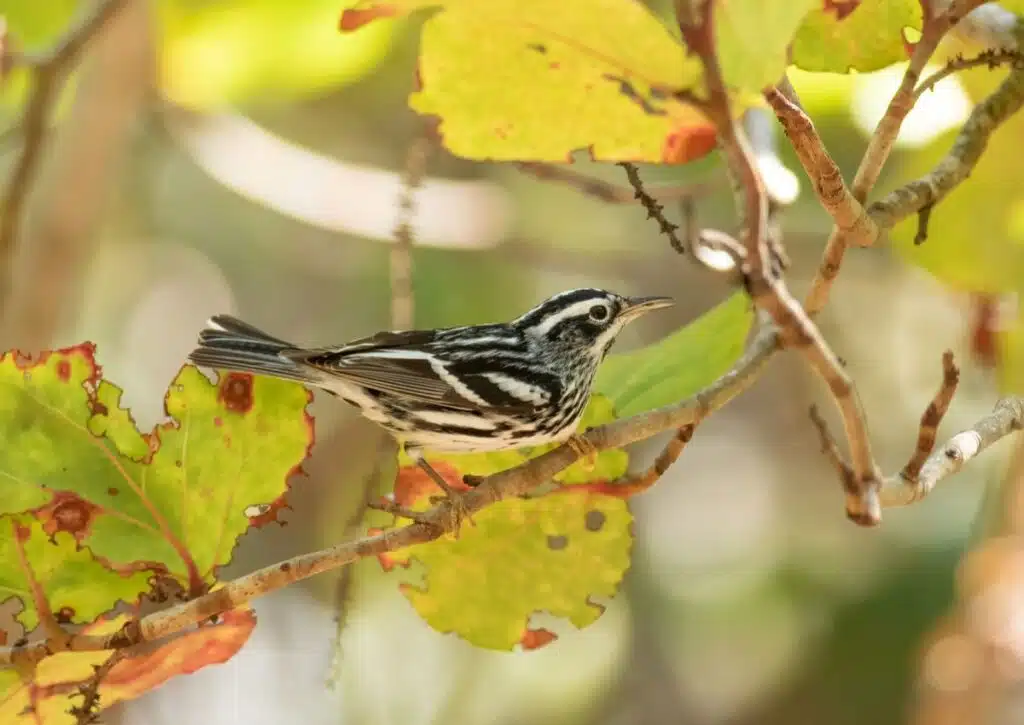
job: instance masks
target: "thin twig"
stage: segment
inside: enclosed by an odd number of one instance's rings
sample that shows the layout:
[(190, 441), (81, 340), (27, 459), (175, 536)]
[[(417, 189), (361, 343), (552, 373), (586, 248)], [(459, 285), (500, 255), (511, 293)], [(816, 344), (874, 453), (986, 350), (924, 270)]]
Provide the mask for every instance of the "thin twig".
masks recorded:
[(824, 419), (816, 406), (811, 406), (809, 413), (812, 422), (817, 430), (822, 449), (839, 476), (843, 489), (847, 495), (855, 495), (857, 491), (856, 477), (852, 468), (844, 459), (833, 436), (832, 436)]
[(955, 364), (952, 351), (946, 351), (942, 357), (943, 379), (939, 390), (922, 415), (919, 428), (919, 433), (914, 453), (900, 474), (906, 481), (913, 482), (917, 480), (922, 467), (934, 448), (938, 428), (948, 409), (959, 383), (959, 370)]
[(649, 490), (679, 458), (692, 438), (696, 427), (700, 423), (698, 419), (679, 428), (659, 453), (651, 466), (641, 473), (628, 476), (611, 483), (608, 488), (620, 496), (629, 497)]
[(69, 70), (86, 46), (101, 30), (127, 0), (100, 0), (73, 24), (52, 49), (37, 55), (15, 54), (7, 57), (12, 65), (24, 65), (33, 72), (33, 88), (25, 112), (19, 124), (24, 140), (22, 150), (16, 162), (0, 202), (0, 309), (4, 309), (11, 293), (13, 269), (12, 262), (22, 221), (22, 211), (38, 169), (53, 107)]
[[(585, 195), (607, 203), (618, 204), (632, 204), (635, 200), (634, 190), (591, 177), (562, 165), (538, 162), (517, 162), (515, 168), (540, 180), (558, 182), (573, 187)], [(712, 181), (657, 187), (647, 190), (648, 194), (655, 199), (666, 202), (701, 198), (722, 185)]]
[(943, 79), (955, 73), (968, 69), (981, 66), (986, 66), (990, 69), (994, 69), (1001, 65), (1007, 64), (1020, 65), (1024, 60), (1024, 56), (1015, 49), (988, 49), (973, 57), (969, 58), (959, 55), (948, 61), (946, 65), (921, 82), (913, 93), (915, 102), (926, 92), (932, 89)]
[(111, 651), (112, 652), (102, 664), (92, 665), (93, 673), (86, 681), (79, 686), (78, 692), (71, 696), (81, 697), (83, 703), (71, 707), (68, 712), (76, 718), (76, 725), (92, 725), (99, 722), (100, 700), (99, 689), (103, 681), (114, 667), (128, 656), (129, 650), (125, 649)]
[(918, 226), (913, 241), (915, 245), (923, 244), (928, 239), (928, 231), (933, 205), (929, 204), (921, 208), (918, 212)]
[(399, 221), (394, 232), (395, 242), (392, 246), (390, 258), (391, 318), (392, 329), (396, 331), (412, 329), (414, 318), (414, 298), (412, 276), (412, 249), (414, 238), (412, 225), (415, 211), (415, 193), (422, 181), (425, 171), (427, 159), (432, 145), (426, 134), (421, 134), (411, 142), (407, 155), (402, 195), (399, 200)]
[[(341, 527), (346, 536), (355, 536), (363, 522), (367, 510), (371, 508), (374, 497), (386, 460), (392, 457), (395, 450), (393, 439), (381, 432), (377, 434), (382, 444), (374, 447), (375, 453), (371, 470), (362, 478), (361, 494), (351, 514)], [(327, 683), (329, 688), (339, 681), (343, 654), (341, 647), (342, 634), (349, 621), (349, 616), (354, 596), (354, 577), (355, 571), (353, 567), (343, 567), (340, 572), (334, 594), (334, 612), (335, 636)]]
[[(395, 238), (390, 257), (391, 329), (397, 331), (413, 329), (415, 314), (412, 275), (413, 220), (415, 213), (415, 194), (425, 174), (428, 157), (433, 145), (428, 132), (424, 131), (411, 141), (407, 154), (403, 188), (399, 203), (399, 221), (394, 232)], [(354, 536), (359, 529), (367, 510), (372, 508), (374, 493), (387, 460), (394, 457), (396, 448), (391, 437), (378, 432), (379, 445), (374, 446), (374, 461), (371, 470), (363, 479), (360, 499), (342, 530), (346, 536)], [(337, 682), (341, 664), (340, 637), (347, 623), (353, 595), (354, 571), (353, 567), (345, 567), (341, 570), (335, 590), (335, 616), (336, 634), (328, 683)]]
[(818, 200), (832, 218), (837, 227), (847, 234), (877, 236), (878, 230), (862, 206), (845, 184), (841, 171), (826, 149), (811, 120), (800, 106), (777, 86), (764, 90), (764, 96), (775, 113), (811, 181)]
[(647, 212), (648, 219), (654, 219), (657, 223), (661, 233), (668, 238), (671, 246), (678, 253), (685, 254), (686, 250), (682, 241), (676, 233), (678, 225), (669, 222), (664, 215), (663, 206), (656, 201), (644, 188), (638, 169), (634, 164), (627, 162), (618, 163), (625, 171), (630, 184), (634, 192), (635, 199), (639, 201)]

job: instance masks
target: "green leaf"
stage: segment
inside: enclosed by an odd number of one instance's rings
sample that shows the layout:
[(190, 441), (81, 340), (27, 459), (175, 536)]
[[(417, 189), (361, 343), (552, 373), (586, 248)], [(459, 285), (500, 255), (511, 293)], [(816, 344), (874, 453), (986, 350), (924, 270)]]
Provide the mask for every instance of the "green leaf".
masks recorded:
[(727, 87), (739, 88), (751, 93), (758, 93), (767, 86), (776, 84), (784, 73), (787, 66), (787, 51), (791, 40), (804, 19), (813, 8), (820, 5), (821, 0), (719, 0), (715, 3), (714, 22), (717, 50)]
[[(380, 559), (387, 570), (415, 559), (427, 569), (422, 583), (400, 588), (420, 615), (436, 630), (458, 634), (477, 646), (507, 650), (518, 644), (529, 648), (542, 646), (555, 638), (552, 633), (527, 627), (531, 614), (544, 610), (569, 619), (577, 628), (589, 625), (601, 615), (602, 609), (591, 602), (591, 596), (613, 596), (630, 560), (632, 518), (624, 499), (599, 493), (579, 484), (611, 481), (625, 474), (629, 457), (623, 450), (601, 451), (595, 459), (578, 461), (555, 477), (565, 487), (542, 498), (503, 500), (473, 515), (474, 524), (463, 524), (459, 539), (446, 538), (385, 555)], [(443, 455), (427, 454), (431, 465), (456, 488), (465, 474), (486, 475), (511, 468), (552, 448), (555, 444), (528, 449), (474, 454)], [(439, 493), (426, 474), (401, 453), (394, 495), (398, 503), (416, 509), (428, 508), (430, 496)], [(598, 395), (590, 401), (578, 431), (614, 420), (615, 414), (609, 401)]]
[(252, 523), (251, 517), (277, 505), (287, 489), (287, 477), (300, 466), (312, 441), (312, 422), (305, 410), (310, 394), (296, 383), (229, 373), (214, 385), (193, 366), (185, 366), (170, 387), (164, 404), (171, 419), (146, 436), (139, 432), (127, 411), (120, 407), (120, 389), (100, 379), (91, 344), (50, 353), (35, 363), (18, 362), (11, 353), (0, 359), (0, 430), (8, 449), (0, 467), (0, 478), (5, 479), (0, 514), (57, 506), (50, 515), (56, 529), (70, 533), (97, 556), (116, 567), (155, 566), (165, 570), (194, 592), (213, 582), (214, 569), (228, 562), (237, 539)]
[(753, 318), (748, 296), (737, 293), (692, 323), (657, 343), (629, 353), (609, 356), (600, 369), (594, 388), (610, 399), (621, 418), (676, 402), (692, 394), (724, 373), (742, 353)]
[(848, 73), (851, 69), (861, 72), (874, 71), (907, 59), (907, 48), (903, 33), (906, 28), (920, 30), (922, 23), (921, 0), (818, 0), (816, 9), (809, 13), (797, 32), (792, 45), (792, 63), (803, 70), (819, 72)]
[(43, 524), (32, 516), (0, 516), (0, 605), (12, 595), (24, 604), (15, 617), (30, 632), (40, 623), (39, 611), (33, 591), (38, 591), (43, 596), (43, 605), (62, 622), (88, 623), (112, 609), (120, 601), (134, 603), (149, 587), (150, 572), (120, 573), (111, 570), (96, 560), (88, 550), (80, 548), (72, 535), (59, 531), (51, 533), (44, 530)]

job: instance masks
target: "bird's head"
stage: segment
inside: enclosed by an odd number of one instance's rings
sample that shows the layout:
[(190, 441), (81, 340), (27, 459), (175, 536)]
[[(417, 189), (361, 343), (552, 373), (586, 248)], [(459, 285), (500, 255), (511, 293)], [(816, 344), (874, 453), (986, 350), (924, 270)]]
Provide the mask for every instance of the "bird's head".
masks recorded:
[(564, 345), (591, 353), (598, 361), (602, 358), (625, 325), (650, 311), (672, 305), (673, 301), (666, 297), (626, 297), (604, 290), (587, 288), (566, 291), (544, 301), (511, 323), (527, 334), (552, 343)]

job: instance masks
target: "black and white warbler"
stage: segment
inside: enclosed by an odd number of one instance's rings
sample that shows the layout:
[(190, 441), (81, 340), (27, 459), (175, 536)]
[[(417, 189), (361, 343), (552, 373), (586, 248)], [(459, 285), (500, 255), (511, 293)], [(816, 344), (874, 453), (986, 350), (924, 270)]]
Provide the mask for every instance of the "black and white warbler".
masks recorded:
[(457, 498), (445, 481), (423, 458), (423, 450), (452, 452), (483, 452), (568, 441), (585, 453), (574, 433), (588, 401), (596, 371), (619, 332), (629, 322), (649, 311), (669, 306), (673, 300), (663, 297), (628, 298), (600, 289), (583, 288), (567, 291), (549, 298), (511, 322), (408, 332), (383, 332), (339, 346), (304, 350), (228, 315), (213, 316), (199, 337), (199, 346), (188, 357), (196, 365), (293, 380), (323, 389), (358, 408), (364, 416), (388, 430), (451, 499)]

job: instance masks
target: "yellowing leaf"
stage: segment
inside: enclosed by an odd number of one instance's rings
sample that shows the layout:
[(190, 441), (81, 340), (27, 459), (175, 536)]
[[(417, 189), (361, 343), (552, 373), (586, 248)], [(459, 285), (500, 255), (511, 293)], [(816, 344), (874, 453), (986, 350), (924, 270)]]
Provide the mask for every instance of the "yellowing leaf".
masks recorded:
[(743, 352), (746, 337), (753, 319), (749, 300), (745, 294), (737, 293), (692, 323), (660, 341), (636, 351), (609, 356), (600, 369), (595, 384), (595, 389), (609, 398), (620, 418), (676, 402), (692, 394), (724, 373)]
[(27, 631), (32, 631), (39, 622), (40, 606), (56, 617), (59, 622), (76, 623), (89, 622), (110, 610), (120, 601), (135, 602), (149, 587), (150, 574), (146, 572), (120, 574), (109, 569), (93, 558), (89, 551), (78, 547), (73, 536), (64, 532), (57, 532), (51, 537), (37, 520), (30, 516), (1, 516), (0, 521), (0, 605), (12, 595), (23, 603), (21, 609), (15, 616)]
[[(446, 145), (456, 154), (473, 159), (565, 161), (577, 149), (588, 148), (595, 159), (678, 163), (701, 157), (714, 147), (714, 129), (701, 112), (680, 100), (687, 94), (703, 96), (703, 70), (699, 58), (685, 47), (667, 25), (634, 0), (361, 0), (343, 14), (341, 28), (350, 32), (374, 20), (407, 14), (423, 8), (441, 8), (423, 26), (419, 77), (422, 85), (409, 102), (420, 113), (439, 116)], [(784, 73), (790, 41), (804, 17), (818, 0), (715, 0), (712, 36), (728, 87), (736, 93), (733, 109), (738, 112)]]
[(787, 66), (787, 51), (790, 41), (810, 10), (820, 4), (821, 0), (717, 0), (714, 5), (714, 27), (717, 51), (727, 87), (738, 88), (757, 94), (765, 87), (778, 83)]
[[(237, 609), (225, 613), (218, 624), (205, 626), (181, 635), (162, 645), (141, 655), (124, 659), (110, 669), (99, 688), (100, 708), (105, 709), (121, 701), (137, 697), (159, 686), (174, 676), (192, 673), (208, 665), (226, 662), (245, 644), (256, 623), (255, 615), (249, 609)], [(21, 682), (13, 670), (0, 670), (0, 723), (7, 725), (71, 725), (78, 720), (69, 712), (70, 706), (81, 706), (81, 698), (72, 696), (93, 675), (93, 667), (101, 665), (111, 656), (111, 651), (93, 652), (67, 652), (51, 656), (39, 663), (32, 682)], [(91, 625), (84, 630), (90, 634), (104, 634), (120, 629), (126, 619), (123, 615)]]
[(440, 116), (445, 144), (457, 155), (476, 159), (565, 161), (573, 151), (588, 147), (597, 159), (660, 161), (665, 156), (670, 135), (683, 129), (708, 125), (696, 112), (669, 98), (670, 91), (696, 85), (702, 70), (656, 17), (633, 0), (583, 0), (554, 2), (550, 0), (391, 0), (387, 2), (363, 1), (343, 14), (342, 29), (352, 30), (374, 19), (437, 6), (443, 8), (424, 22), (419, 71), (421, 89), (410, 98), (410, 105), (420, 113)]
[(603, 609), (591, 601), (594, 596), (613, 596), (630, 562), (632, 516), (624, 499), (569, 488), (542, 498), (504, 500), (474, 515), (476, 526), (464, 525), (459, 540), (444, 539), (389, 554), (387, 563), (406, 563), (413, 558), (426, 566), (427, 572), (421, 585), (403, 585), (402, 591), (425, 620), (440, 632), (454, 632), (477, 646), (508, 650), (519, 644), (538, 646), (554, 639), (550, 632), (543, 636), (528, 627), (529, 616), (541, 610), (567, 619), (579, 629), (596, 621)]
[(0, 498), (0, 514), (37, 510), (48, 531), (65, 531), (115, 568), (156, 567), (175, 577), (191, 592), (202, 591), (213, 579), (214, 569), (228, 562), (236, 540), (252, 523), (246, 509), (261, 504), (276, 504), (286, 491), (288, 475), (298, 469), (312, 441), (312, 423), (305, 410), (310, 394), (298, 384), (231, 373), (213, 384), (192, 366), (184, 367), (170, 388), (164, 404), (171, 419), (146, 436), (137, 430), (128, 412), (120, 408), (120, 391), (100, 378), (90, 344), (52, 353), (35, 363), (18, 362), (10, 353), (0, 359), (0, 432), (8, 448), (0, 466), (5, 495)]
[(908, 55), (904, 32), (906, 28), (921, 29), (921, 0), (817, 0), (815, 9), (806, 16), (793, 41), (792, 50), (792, 63), (803, 70), (822, 72), (847, 73), (852, 69), (862, 72), (874, 71), (907, 59)]

